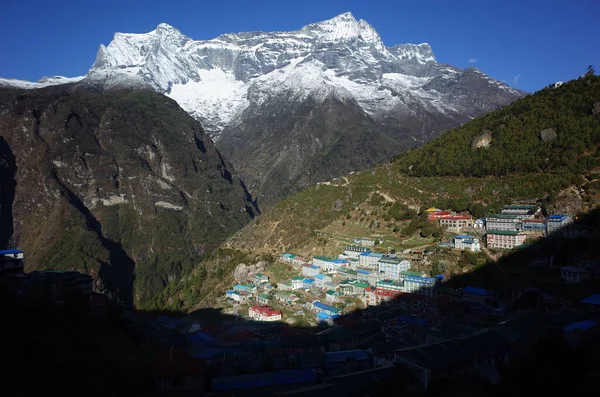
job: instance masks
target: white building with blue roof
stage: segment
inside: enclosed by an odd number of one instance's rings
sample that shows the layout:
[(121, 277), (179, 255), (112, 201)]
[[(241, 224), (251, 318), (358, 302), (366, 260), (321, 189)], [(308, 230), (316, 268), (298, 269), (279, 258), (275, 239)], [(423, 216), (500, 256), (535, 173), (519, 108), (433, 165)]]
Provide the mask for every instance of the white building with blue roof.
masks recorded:
[(574, 222), (572, 218), (566, 215), (552, 215), (547, 218), (547, 236), (570, 224)]
[(332, 281), (332, 278), (329, 276), (324, 274), (318, 274), (314, 276), (315, 283), (315, 287), (322, 288), (323, 288), (327, 285), (325, 284)]
[(479, 239), (468, 235), (458, 235), (453, 238), (454, 247), (458, 249), (467, 250), (474, 252), (477, 252), (481, 250)]
[(359, 255), (359, 266), (363, 267), (368, 268), (376, 269), (378, 267), (378, 263), (379, 261), (383, 256), (382, 254), (370, 252), (364, 252)]

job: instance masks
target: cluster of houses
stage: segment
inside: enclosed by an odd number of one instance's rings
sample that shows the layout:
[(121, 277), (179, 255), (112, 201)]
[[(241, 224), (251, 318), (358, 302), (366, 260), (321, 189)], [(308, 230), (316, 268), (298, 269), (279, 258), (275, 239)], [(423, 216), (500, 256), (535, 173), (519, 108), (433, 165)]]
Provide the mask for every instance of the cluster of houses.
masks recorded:
[[(259, 273), (251, 277), (246, 284), (234, 285), (232, 289), (226, 292), (226, 298), (234, 302), (252, 304), (250, 318), (257, 321), (277, 321), (281, 318), (282, 313), (268, 305), (301, 306), (314, 315), (316, 321), (330, 324), (341, 315), (345, 307), (355, 307), (357, 300), (364, 306), (375, 306), (392, 300), (403, 294), (417, 295), (430, 298), (436, 296), (435, 288), (443, 280), (443, 276), (431, 277), (422, 272), (411, 271), (411, 261), (391, 254), (387, 255), (373, 252), (369, 246), (370, 239), (360, 239), (345, 247), (344, 252), (333, 258), (322, 256), (315, 256), (310, 260), (291, 253), (284, 253), (279, 260), (289, 264), (298, 271), (298, 275), (272, 284), (266, 274)], [(367, 245), (357, 245), (363, 241), (367, 241)]]
[[(232, 393), (255, 390), (257, 394), (273, 392), (295, 395), (309, 389), (313, 393), (370, 392), (373, 386), (368, 379), (385, 379), (404, 392), (426, 390), (433, 381), (463, 374), (477, 374), (495, 383), (502, 377), (500, 369), (530, 354), (539, 340), (549, 333), (560, 334), (572, 346), (584, 346), (600, 334), (600, 295), (593, 295), (575, 304), (532, 289), (516, 290), (511, 298), (502, 298), (492, 291), (472, 286), (454, 290), (438, 282), (430, 296), (414, 292), (406, 292), (387, 300), (393, 291), (407, 290), (406, 278), (403, 283), (388, 280), (378, 284), (389, 292), (380, 295), (380, 305), (373, 304), (362, 310), (342, 314), (340, 309), (329, 303), (319, 301), (307, 302), (306, 307), (320, 319), (334, 319), (328, 325), (308, 328), (294, 328), (281, 321), (264, 321), (275, 310), (261, 305), (251, 306), (253, 323), (232, 318), (218, 325), (201, 319), (179, 319), (160, 317), (154, 319), (132, 320), (148, 339), (158, 340), (166, 346), (171, 346), (169, 360), (181, 360), (189, 364), (202, 362), (202, 369), (192, 371), (187, 366), (174, 365), (180, 373), (161, 375), (160, 383), (165, 390), (179, 390), (203, 378), (204, 391)], [(339, 282), (349, 294), (355, 289), (365, 291), (373, 287), (363, 281), (351, 279)], [(504, 299), (520, 300), (519, 309), (507, 309), (511, 304)]]
[[(428, 219), (437, 223), (451, 232), (459, 233), (469, 230), (484, 233), (487, 247), (495, 249), (512, 249), (523, 245), (528, 237), (547, 236), (556, 236), (572, 232), (572, 228), (565, 228), (574, 222), (572, 218), (566, 215), (552, 215), (546, 218), (542, 217), (540, 208), (534, 205), (508, 205), (503, 207), (500, 213), (489, 215), (485, 218), (474, 220), (470, 215), (462, 215), (434, 208), (427, 209)], [(452, 245), (456, 248), (476, 252), (482, 249), (478, 238), (464, 234), (454, 237)]]

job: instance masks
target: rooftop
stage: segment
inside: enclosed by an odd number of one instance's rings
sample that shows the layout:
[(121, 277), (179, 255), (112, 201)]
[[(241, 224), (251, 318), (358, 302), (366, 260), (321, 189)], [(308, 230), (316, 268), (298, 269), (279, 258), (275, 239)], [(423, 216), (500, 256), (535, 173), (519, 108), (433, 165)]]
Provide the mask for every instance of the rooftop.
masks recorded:
[(315, 259), (328, 262), (333, 262), (333, 259), (323, 256), (315, 256), (314, 255), (313, 260)]
[(520, 231), (506, 230), (487, 230), (487, 233), (485, 234), (501, 235), (505, 235), (516, 236), (522, 233), (518, 232)]
[(316, 307), (323, 310), (329, 311), (336, 314), (340, 312), (340, 309), (337, 308), (323, 303), (319, 301), (315, 301), (311, 304)]
[(0, 255), (4, 255), (19, 254), (24, 252), (18, 249), (7, 249), (5, 250), (0, 250)]
[(486, 290), (482, 288), (468, 286), (463, 289), (464, 294), (465, 293), (484, 296), (486, 296), (493, 295), (493, 292)]
[(379, 258), (383, 257), (383, 254), (370, 252), (364, 252), (359, 255), (361, 256), (366, 256), (375, 257), (379, 257)]
[(587, 298), (581, 301), (581, 303), (596, 305), (599, 305), (600, 307), (600, 294), (592, 294)]
[(562, 221), (568, 218), (568, 216), (566, 215), (550, 215), (547, 220), (550, 221)]
[(489, 219), (495, 218), (500, 219), (518, 219), (520, 218), (516, 215), (508, 214), (504, 214), (500, 213), (502, 214), (493, 214), (486, 217), (486, 220)]

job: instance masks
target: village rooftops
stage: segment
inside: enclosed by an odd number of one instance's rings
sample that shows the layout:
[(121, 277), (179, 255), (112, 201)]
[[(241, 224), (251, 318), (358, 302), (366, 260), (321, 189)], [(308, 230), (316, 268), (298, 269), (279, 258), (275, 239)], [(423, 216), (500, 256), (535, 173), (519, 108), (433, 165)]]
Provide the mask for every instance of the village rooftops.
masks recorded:
[(594, 305), (595, 306), (599, 306), (600, 308), (600, 294), (592, 294), (587, 298), (581, 301), (581, 303)]
[(358, 246), (354, 245), (349, 245), (345, 247), (345, 250), (349, 251), (360, 252), (366, 252), (371, 251), (371, 249), (367, 247)]
[(292, 281), (303, 281), (304, 279), (304, 277), (300, 276), (296, 276), (292, 278)]
[(295, 254), (287, 253), (283, 254), (284, 257), (291, 258), (295, 258), (296, 256)]
[(454, 237), (457, 239), (473, 239), (473, 237), (468, 235), (458, 235)]
[(530, 210), (536, 208), (536, 206), (532, 205), (507, 205), (503, 207), (504, 209), (523, 210)]
[(366, 256), (382, 258), (383, 256), (383, 254), (370, 252), (364, 252), (359, 255), (367, 257)]
[(314, 304), (312, 305), (322, 310), (328, 311), (334, 313), (334, 314), (338, 314), (340, 311), (341, 310), (337, 308), (329, 305), (327, 305), (319, 301), (315, 301), (311, 303)]
[(547, 218), (547, 221), (552, 222), (561, 222), (569, 217), (566, 215), (552, 215)]
[(472, 219), (472, 216), (462, 215), (447, 215), (449, 216), (444, 216), (443, 219), (452, 220), (468, 220)]
[(425, 274), (421, 272), (409, 271), (402, 271), (400, 274), (403, 276), (423, 277), (426, 277), (423, 275)]
[(486, 234), (501, 235), (517, 236), (517, 235), (521, 234), (521, 232), (512, 230), (487, 230)]
[(327, 276), (323, 274), (319, 274), (315, 275), (315, 278), (318, 279), (324, 279), (329, 276)]
[(360, 269), (359, 269), (355, 272), (358, 274), (362, 274), (367, 275), (371, 274), (371, 272), (366, 270)]
[(367, 283), (362, 281), (354, 280), (349, 283), (354, 287), (361, 288), (365, 289), (370, 287), (371, 286)]
[(519, 219), (519, 215), (507, 214), (499, 213), (501, 214), (493, 214), (486, 217), (486, 219), (491, 219), (495, 218), (500, 219)]

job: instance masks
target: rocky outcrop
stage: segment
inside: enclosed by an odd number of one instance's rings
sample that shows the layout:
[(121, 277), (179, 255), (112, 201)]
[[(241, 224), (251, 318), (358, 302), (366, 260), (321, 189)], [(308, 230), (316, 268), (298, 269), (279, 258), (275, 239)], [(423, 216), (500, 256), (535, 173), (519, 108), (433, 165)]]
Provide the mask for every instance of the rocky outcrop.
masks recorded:
[(592, 111), (592, 114), (596, 115), (600, 115), (600, 102), (596, 102), (598, 103), (594, 103)]
[(547, 128), (549, 129), (545, 129), (540, 132), (540, 136), (543, 142), (550, 142), (554, 140), (557, 136), (556, 131), (552, 128)]
[(235, 279), (238, 283), (243, 283), (254, 276), (256, 274), (261, 272), (265, 270), (267, 264), (263, 260), (253, 265), (249, 265), (242, 263), (237, 266), (234, 270), (233, 275)]
[[(14, 232), (5, 226), (0, 234), (5, 245), (9, 232), (12, 243), (26, 252), (28, 270), (47, 268), (81, 270), (101, 279), (100, 284), (127, 305), (146, 301), (162, 289), (167, 282), (178, 279), (183, 271), (201, 262), (204, 251), (218, 244), (249, 221), (258, 212), (250, 196), (239, 179), (198, 123), (169, 98), (149, 91), (116, 91), (108, 93), (92, 92), (82, 87), (60, 86), (28, 91), (0, 88), (0, 184), (2, 225), (14, 225)], [(11, 185), (12, 177), (16, 182), (16, 190)]]
[(489, 147), (492, 140), (492, 131), (488, 130), (484, 130), (475, 136), (472, 142), (472, 148), (475, 149), (481, 148), (485, 148)]

